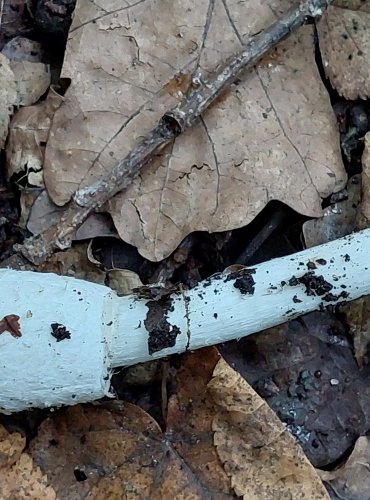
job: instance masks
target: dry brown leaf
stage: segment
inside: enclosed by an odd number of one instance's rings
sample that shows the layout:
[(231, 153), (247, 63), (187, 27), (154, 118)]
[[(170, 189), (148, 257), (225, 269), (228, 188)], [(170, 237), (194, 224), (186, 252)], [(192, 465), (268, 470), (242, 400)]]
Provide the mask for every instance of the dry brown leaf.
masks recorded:
[(354, 10), (332, 6), (328, 8), (323, 17), (318, 24), (320, 47), (325, 72), (334, 88), (343, 96), (348, 99), (366, 98), (370, 97), (370, 2), (362, 2), (360, 6), (358, 2), (348, 1), (343, 3), (343, 7), (354, 7)]
[(108, 272), (109, 286), (120, 296), (128, 295), (132, 293), (133, 289), (143, 286), (143, 284), (138, 274), (133, 271), (126, 269), (114, 269)]
[(50, 83), (50, 72), (49, 65), (42, 62), (43, 52), (42, 54), (41, 44), (35, 41), (19, 36), (9, 41), (2, 50), (2, 53), (9, 59), (11, 68), (15, 76), (15, 80), (17, 85), (18, 97), (17, 105), (28, 106), (33, 104), (48, 90)]
[(357, 220), (357, 227), (360, 229), (364, 229), (370, 227), (370, 131), (365, 135), (364, 144), (364, 151), (362, 157), (362, 166), (361, 183), (362, 197), (361, 204), (359, 208)]
[(1, 50), (5, 42), (15, 36), (25, 34), (32, 29), (31, 22), (31, 17), (26, 15), (27, 13), (29, 2), (24, 0), (1, 0), (0, 17), (0, 50)]
[(15, 173), (24, 172), (27, 179), (28, 184), (39, 187), (43, 186), (43, 177), (42, 170), (45, 146), (47, 141), (52, 118), (56, 110), (60, 105), (63, 98), (51, 89), (46, 99), (38, 104), (21, 108), (13, 117), (10, 124), (9, 135), (6, 150), (6, 159), (7, 175), (8, 179)]
[(219, 408), (213, 422), (214, 440), (218, 454), (231, 480), (235, 493), (247, 500), (256, 500), (290, 498), (299, 499), (330, 499), (319, 477), (299, 446), (264, 400), (258, 396), (245, 380), (221, 358), (215, 368), (212, 379), (208, 385), (214, 399)]
[(34, 63), (38, 63), (42, 61), (46, 56), (45, 52), (44, 52), (40, 43), (30, 39), (21, 36), (17, 36), (8, 41), (1, 51), (11, 62), (19, 62), (26, 61)]
[(70, 276), (100, 284), (104, 284), (106, 274), (100, 270), (97, 266), (90, 262), (87, 256), (88, 243), (76, 243), (69, 249), (67, 251), (54, 253), (48, 261), (39, 269), (43, 272), (52, 272), (64, 276)]
[[(118, 239), (118, 236), (111, 218), (108, 214), (104, 213), (92, 213), (77, 230), (73, 240), (81, 240), (99, 237), (113, 237)], [(54, 203), (54, 207), (56, 207)]]
[[(35, 103), (46, 91), (50, 83), (50, 74), (48, 65), (39, 62), (40, 52), (40, 45), (36, 42), (20, 37), (17, 37), (5, 45), (0, 56), (0, 86), (2, 90), (0, 96), (0, 150), (4, 147), (8, 131), (9, 122), (15, 106), (22, 105), (29, 105)], [(0, 10), (0, 25), (1, 23), (1, 8)]]
[[(312, 28), (306, 26), (284, 43), (270, 56), (223, 95), (192, 129), (186, 132), (149, 167), (126, 192), (115, 197), (108, 205), (121, 238), (138, 248), (141, 254), (152, 260), (160, 260), (170, 254), (187, 234), (195, 230), (222, 231), (242, 226), (252, 220), (272, 198), (282, 200), (301, 213), (312, 216), (321, 215), (321, 198), (342, 187), (345, 177), (340, 155), (336, 126), (329, 100), (315, 63)], [(253, 0), (247, 3), (222, 0), (205, 2), (174, 0), (143, 0), (120, 7), (115, 0), (104, 2), (104, 9), (90, 1), (78, 1), (66, 53), (62, 76), (73, 79), (63, 104), (55, 115), (46, 153), (45, 166), (45, 182), (51, 198), (59, 205), (65, 204), (77, 188), (85, 186), (109, 170), (133, 148), (168, 108), (172, 107), (188, 88), (193, 71), (198, 67), (204, 76), (229, 55), (240, 49), (242, 43), (274, 20), (292, 3), (287, 0)]]
[(0, 85), (1, 89), (0, 98), (0, 150), (4, 147), (8, 132), (10, 118), (13, 112), (13, 107), (17, 102), (18, 97), (17, 92), (17, 87), (14, 74), (10, 66), (10, 62), (4, 55), (0, 53)]
[[(370, 296), (365, 296), (341, 306), (341, 310), (346, 316), (346, 321), (350, 328), (350, 331), (353, 337), (355, 355), (358, 364), (360, 368), (369, 364), (370, 322)], [(365, 146), (362, 158), (361, 191), (362, 196), (356, 215), (356, 227), (359, 229), (365, 229), (370, 227), (370, 133), (366, 133), (364, 144)]]
[(20, 209), (20, 217), (17, 223), (19, 226), (25, 229), (27, 228), (27, 222), (29, 218), (30, 212), (35, 202), (40, 194), (40, 189), (36, 188), (34, 189), (25, 189), (21, 190), (20, 195), (19, 201)]
[(370, 328), (370, 297), (369, 295), (353, 301), (349, 303), (340, 306), (340, 311), (345, 314), (346, 322), (349, 326), (350, 332), (353, 338), (353, 344), (356, 360), (360, 368), (368, 365), (370, 361), (369, 356)]
[(348, 183), (347, 190), (347, 198), (332, 204), (325, 208), (322, 217), (306, 221), (302, 226), (302, 230), (305, 246), (308, 248), (326, 243), (333, 240), (352, 233), (356, 227), (356, 220), (358, 216), (358, 211), (360, 207), (361, 193), (361, 174), (352, 176)]
[(2, 425), (0, 427), (0, 498), (3, 500), (21, 500), (25, 499), (36, 500), (56, 500), (56, 495), (54, 489), (47, 485), (47, 478), (42, 473), (39, 467), (34, 466), (31, 456), (22, 452), (27, 441), (18, 433), (9, 434)]
[[(36, 235), (47, 229), (60, 220), (61, 212), (63, 212), (63, 208), (59, 207), (52, 202), (46, 190), (43, 190), (36, 199), (31, 209), (27, 225), (28, 230)], [(99, 213), (92, 213), (78, 229), (73, 239), (78, 241), (98, 237), (117, 237), (117, 233), (110, 218), (107, 214)], [(42, 175), (42, 171), (39, 173)]]
[(215, 414), (215, 404), (207, 389), (207, 384), (211, 380), (213, 371), (220, 357), (216, 348), (207, 348), (195, 352), (186, 356), (181, 366), (177, 371), (175, 379), (177, 391), (169, 400), (166, 422), (168, 435), (172, 437), (175, 450), (189, 465), (201, 482), (207, 485), (211, 491), (222, 493), (226, 498), (233, 497), (229, 479), (224, 470), (213, 442), (212, 422)]
[[(57, 206), (51, 201), (45, 188), (38, 195), (34, 201), (27, 220), (27, 229), (34, 234), (38, 234), (44, 230), (48, 229), (52, 225), (56, 223), (60, 218), (63, 209)], [(43, 155), (41, 153), (38, 173), (42, 176)]]
[(42, 423), (37, 436), (30, 444), (30, 453), (34, 460), (48, 475), (49, 482), (55, 489), (59, 498), (88, 498), (96, 500), (114, 499), (141, 499), (145, 498), (162, 499), (200, 499), (211, 498), (223, 500), (231, 497), (208, 487), (193, 469), (192, 464), (187, 464), (172, 446), (171, 435), (164, 435), (159, 426), (148, 414), (138, 407), (127, 403), (121, 403), (119, 411), (110, 411), (102, 408), (82, 405), (70, 408), (64, 412), (57, 412)]
[(57, 492), (59, 498), (84, 498), (88, 493), (92, 499), (152, 498), (157, 499), (208, 499), (223, 500), (234, 498), (229, 479), (223, 470), (214, 446), (212, 433), (213, 403), (207, 394), (207, 385), (219, 356), (217, 349), (204, 349), (186, 357), (176, 374), (176, 394), (170, 397), (167, 415), (167, 430), (164, 434), (157, 423), (141, 409), (128, 403), (115, 403), (116, 410), (108, 411), (102, 408), (82, 405), (70, 408), (66, 411), (58, 411), (41, 424), (38, 434), (30, 445), (31, 456), (42, 469)]
[(35, 467), (31, 458), (28, 454), (23, 453), (17, 463), (12, 467), (8, 473), (2, 477), (0, 472), (1, 483), (0, 488), (0, 495), (3, 500), (21, 500), (25, 499), (30, 500), (53, 500), (57, 498), (54, 490), (51, 486), (47, 485), (47, 479), (42, 473), (39, 467)]
[(353, 451), (346, 463), (334, 471), (325, 471), (317, 470), (323, 481), (329, 484), (330, 488), (337, 496), (333, 497), (348, 500), (364, 500), (370, 498), (370, 438), (364, 436), (358, 438)]
[[(30, 444), (30, 453), (35, 463), (39, 465), (60, 498), (120, 499), (124, 498), (229, 499), (235, 497), (226, 472), (231, 475), (235, 492), (249, 499), (301, 498), (300, 493), (305, 492), (308, 498), (328, 498), (322, 483), (301, 450), (268, 407), (237, 374), (221, 360), (217, 348), (201, 349), (184, 357), (172, 380), (175, 393), (169, 398), (166, 422), (166, 433), (162, 432), (156, 421), (141, 409), (128, 403), (117, 402), (108, 404), (107, 408), (88, 405), (81, 405), (56, 412), (41, 424), (38, 434)], [(226, 425), (231, 449), (227, 450), (221, 443)], [(260, 485), (277, 475), (276, 488)], [(232, 467), (240, 466), (239, 478), (229, 472)], [(266, 450), (270, 451), (270, 465), (266, 459)], [(239, 444), (232, 442), (232, 438), (238, 438)], [(215, 429), (215, 447), (212, 425)], [(256, 479), (253, 473), (260, 473)], [(248, 487), (251, 494), (247, 496)]]
[(0, 424), (0, 470), (3, 471), (10, 468), (12, 466), (18, 461), (22, 453), (25, 446), (25, 438), (20, 434), (16, 432), (11, 434), (8, 433), (4, 427)]

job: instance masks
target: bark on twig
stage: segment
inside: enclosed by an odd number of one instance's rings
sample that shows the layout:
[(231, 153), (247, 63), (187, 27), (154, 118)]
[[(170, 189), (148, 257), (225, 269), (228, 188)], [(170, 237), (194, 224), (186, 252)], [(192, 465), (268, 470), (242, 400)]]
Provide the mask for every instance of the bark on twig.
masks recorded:
[(75, 231), (93, 211), (101, 207), (116, 194), (129, 186), (140, 170), (161, 150), (186, 129), (192, 126), (195, 121), (226, 88), (232, 84), (242, 71), (251, 67), (273, 47), (302, 25), (321, 15), (332, 0), (303, 0), (288, 10), (284, 17), (250, 40), (245, 46), (242, 51), (219, 66), (207, 81), (203, 81), (201, 74), (194, 76), (190, 92), (184, 98), (175, 109), (165, 113), (159, 123), (139, 145), (125, 158), (114, 167), (110, 173), (91, 185), (81, 189), (75, 193), (71, 202), (58, 223), (42, 233), (25, 241), (23, 246), (18, 248), (25, 257), (35, 264), (42, 264), (55, 249), (67, 249), (70, 245)]

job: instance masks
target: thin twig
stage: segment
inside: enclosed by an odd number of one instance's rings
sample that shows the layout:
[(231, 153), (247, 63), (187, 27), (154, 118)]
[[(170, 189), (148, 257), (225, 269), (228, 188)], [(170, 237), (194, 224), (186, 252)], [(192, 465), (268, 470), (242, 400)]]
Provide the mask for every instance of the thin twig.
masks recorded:
[(235, 55), (219, 66), (207, 81), (203, 81), (202, 76), (198, 75), (193, 78), (191, 90), (184, 98), (175, 109), (165, 113), (159, 123), (139, 145), (125, 158), (116, 165), (110, 173), (89, 186), (81, 189), (75, 193), (71, 202), (58, 223), (37, 236), (27, 239), (22, 246), (18, 248), (25, 257), (35, 264), (42, 264), (55, 249), (65, 249), (70, 246), (75, 231), (93, 211), (101, 207), (116, 194), (129, 186), (142, 168), (161, 150), (186, 129), (192, 126), (196, 120), (225, 89), (231, 85), (242, 71), (251, 67), (273, 47), (302, 25), (321, 15), (332, 0), (305, 0), (289, 9), (283, 18), (275, 22), (265, 30), (251, 39), (246, 45), (241, 52)]
[(0, 28), (2, 24), (2, 23), (4, 8), (4, 0), (1, 0), (0, 3)]
[(259, 249), (271, 235), (282, 223), (286, 216), (286, 211), (279, 207), (272, 215), (269, 219), (267, 224), (265, 224), (243, 251), (236, 260), (234, 264), (248, 265), (250, 260)]

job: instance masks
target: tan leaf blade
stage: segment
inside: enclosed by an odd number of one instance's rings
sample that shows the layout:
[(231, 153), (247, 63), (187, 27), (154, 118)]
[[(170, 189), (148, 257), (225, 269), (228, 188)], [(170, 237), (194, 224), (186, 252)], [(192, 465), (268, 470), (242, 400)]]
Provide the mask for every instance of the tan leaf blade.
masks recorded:
[(34, 104), (46, 92), (49, 87), (51, 78), (49, 65), (42, 62), (43, 52), (40, 43), (20, 36), (18, 36), (9, 41), (2, 50), (2, 54), (6, 56), (10, 61), (10, 65), (15, 76), (15, 80), (17, 85), (18, 96), (18, 100), (17, 104), (28, 106)]
[(357, 224), (358, 229), (364, 229), (370, 226), (370, 134), (369, 132), (365, 135), (364, 142), (364, 151), (362, 157), (362, 163), (361, 186), (362, 196), (361, 205), (359, 206)]
[(60, 498), (87, 498), (103, 500), (107, 498), (118, 499), (141, 499), (145, 498), (205, 500), (209, 498), (224, 500), (233, 497), (208, 488), (207, 482), (177, 452), (171, 441), (171, 436), (163, 435), (159, 426), (148, 414), (138, 407), (125, 402), (112, 411), (102, 408), (82, 405), (70, 408), (65, 413), (61, 412), (49, 418), (41, 425), (38, 435), (31, 444), (30, 452), (34, 460), (48, 475), (49, 480)]
[[(0, 100), (0, 149), (3, 149), (7, 138), (9, 122), (15, 106), (24, 105), (30, 105), (34, 103), (45, 93), (49, 86), (50, 82), (50, 70), (48, 65), (41, 62), (41, 46), (39, 43), (19, 36), (9, 41), (2, 49), (0, 56), (0, 85), (1, 89)], [(1, 23), (2, 8), (0, 4), (0, 27)]]
[(25, 2), (24, 0), (0, 0), (0, 50), (1, 50), (5, 42), (11, 38), (18, 35), (23, 35), (32, 30), (31, 20), (28, 15), (29, 2)]
[(214, 439), (218, 454), (230, 478), (236, 494), (248, 500), (288, 498), (301, 499), (305, 498), (328, 499), (329, 497), (316, 472), (299, 446), (275, 414), (240, 375), (221, 358), (215, 368), (213, 377), (208, 386), (218, 407), (213, 423)]
[[(325, 71), (333, 87), (346, 99), (368, 98), (370, 94), (370, 8), (369, 2), (362, 2), (361, 7), (355, 2), (344, 2), (342, 6), (350, 8), (329, 7), (318, 24), (320, 47)], [(355, 10), (350, 10), (351, 6)]]
[(56, 500), (56, 494), (52, 487), (47, 485), (47, 478), (41, 472), (40, 468), (35, 466), (31, 458), (28, 454), (23, 452), (25, 445), (25, 439), (18, 433), (9, 434), (2, 425), (0, 428), (0, 496), (2, 500), (12, 499), (51, 500)]
[[(370, 340), (370, 296), (364, 296), (341, 307), (341, 311), (346, 315), (346, 320), (353, 338), (355, 356), (358, 364), (361, 369), (368, 364), (369, 358), (368, 348)], [(367, 133), (364, 142), (364, 152), (362, 156), (362, 170), (360, 187), (362, 196), (361, 202), (358, 204), (356, 221), (353, 224), (352, 230), (370, 228), (370, 133)]]
[(0, 149), (3, 149), (8, 133), (8, 128), (11, 116), (13, 112), (13, 106), (18, 102), (17, 87), (14, 73), (11, 68), (10, 63), (7, 57), (0, 53), (0, 64), (1, 68), (0, 79), (0, 83), (2, 90), (0, 97)]
[[(227, 365), (215, 348), (206, 348), (184, 356), (178, 369), (171, 368), (162, 382), (162, 395), (165, 382), (170, 382), (175, 392), (169, 397), (166, 418), (166, 432), (162, 431), (156, 421), (142, 409), (129, 403), (117, 402), (105, 406), (80, 405), (51, 414), (40, 426), (38, 434), (30, 443), (30, 453), (35, 463), (39, 465), (60, 498), (81, 498), (87, 496), (94, 499), (114, 498), (209, 499), (225, 500), (234, 497), (234, 492), (248, 499), (303, 498), (328, 499), (326, 491), (319, 478), (300, 448), (275, 415), (239, 375)], [(166, 401), (165, 397), (162, 403), (165, 411)]]
[(42, 171), (44, 156), (45, 145), (48, 137), (52, 116), (61, 103), (62, 97), (52, 90), (45, 100), (35, 105), (22, 107), (13, 117), (10, 124), (9, 135), (6, 147), (7, 177), (9, 179), (15, 174), (23, 171), (28, 183), (38, 187), (43, 186)]
[[(245, 225), (272, 199), (282, 200), (300, 212), (313, 216), (321, 214), (320, 198), (342, 187), (345, 176), (341, 162), (333, 114), (315, 63), (311, 27), (305, 27), (216, 102), (192, 130), (185, 133), (148, 168), (126, 192), (116, 196), (108, 206), (121, 238), (138, 247), (141, 254), (152, 260), (159, 260), (170, 254), (187, 234), (195, 230), (222, 231)], [(78, 2), (67, 48), (63, 76), (73, 79), (64, 103), (55, 116), (46, 152), (45, 181), (51, 198), (59, 205), (65, 204), (76, 189), (90, 184), (122, 159), (155, 124), (164, 111), (172, 107), (188, 88), (194, 70), (198, 68), (204, 76), (228, 56), (240, 49), (243, 43), (278, 17), (292, 3), (273, 0), (254, 0), (247, 5), (226, 0), (212, 0), (208, 2), (143, 0), (121, 8), (112, 0), (101, 9), (92, 2)]]
[(346, 463), (334, 471), (325, 471), (317, 470), (321, 478), (328, 483), (336, 495), (336, 498), (344, 498), (347, 500), (362, 500), (370, 498), (370, 437), (361, 436), (357, 440), (353, 451)]

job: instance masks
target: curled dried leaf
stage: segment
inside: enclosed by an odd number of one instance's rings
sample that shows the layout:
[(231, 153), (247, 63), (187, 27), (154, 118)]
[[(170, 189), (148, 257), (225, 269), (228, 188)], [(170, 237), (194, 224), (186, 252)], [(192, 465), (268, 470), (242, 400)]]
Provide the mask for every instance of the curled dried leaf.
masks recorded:
[(6, 331), (8, 331), (13, 337), (18, 338), (22, 336), (20, 329), (19, 319), (20, 319), (18, 315), (12, 314), (2, 317), (4, 318), (0, 320), (0, 334)]

